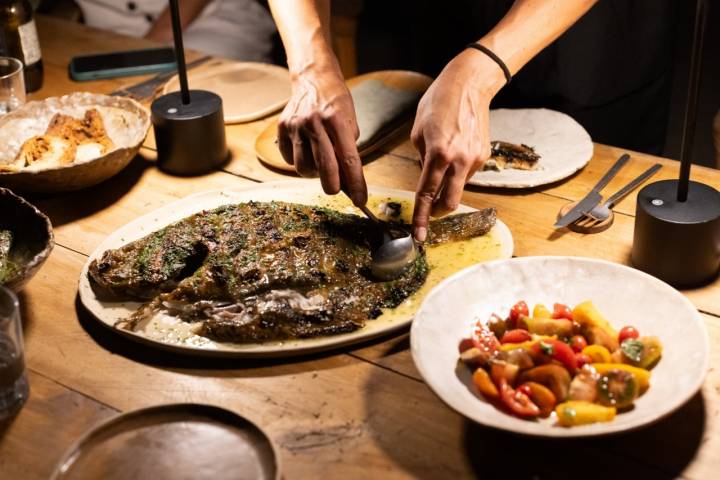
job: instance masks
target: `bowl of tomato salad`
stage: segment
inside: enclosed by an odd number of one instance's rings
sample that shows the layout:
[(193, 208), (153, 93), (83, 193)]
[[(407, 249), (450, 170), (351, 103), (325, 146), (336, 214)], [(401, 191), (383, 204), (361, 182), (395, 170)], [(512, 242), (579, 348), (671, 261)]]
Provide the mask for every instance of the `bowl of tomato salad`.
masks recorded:
[(574, 257), (527, 257), (484, 263), (469, 268), (444, 281), (430, 293), (416, 315), (411, 332), (411, 348), (414, 361), (430, 388), (452, 408), (483, 425), (535, 436), (590, 436), (629, 430), (653, 423), (676, 410), (700, 389), (708, 368), (709, 340), (702, 318), (686, 297), (668, 285), (638, 270), (604, 261)]

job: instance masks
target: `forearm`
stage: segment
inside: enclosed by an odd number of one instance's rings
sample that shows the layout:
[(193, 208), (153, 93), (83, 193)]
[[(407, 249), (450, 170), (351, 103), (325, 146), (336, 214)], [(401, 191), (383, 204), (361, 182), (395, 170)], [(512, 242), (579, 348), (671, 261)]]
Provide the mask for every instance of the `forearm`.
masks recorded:
[[(173, 40), (171, 17), (169, 7), (162, 12), (146, 35), (146, 38), (164, 42)], [(179, 6), (181, 22), (184, 31), (201, 13), (203, 10), (212, 0), (182, 0), (184, 1), (178, 2)]]
[[(579, 19), (595, 4), (598, 0), (516, 0), (511, 8), (499, 23), (487, 34), (480, 39), (479, 43), (490, 49), (503, 60), (513, 75), (542, 50), (556, 39)], [(492, 72), (493, 78), (490, 89), (493, 94), (506, 83), (500, 68), (495, 68)], [(485, 55), (480, 52), (473, 52), (477, 55)]]
[(288, 65), (292, 78), (310, 70), (322, 71), (327, 70), (339, 71), (337, 61), (331, 47), (329, 25), (330, 21), (330, 0), (270, 0), (269, 4), (287, 54)]

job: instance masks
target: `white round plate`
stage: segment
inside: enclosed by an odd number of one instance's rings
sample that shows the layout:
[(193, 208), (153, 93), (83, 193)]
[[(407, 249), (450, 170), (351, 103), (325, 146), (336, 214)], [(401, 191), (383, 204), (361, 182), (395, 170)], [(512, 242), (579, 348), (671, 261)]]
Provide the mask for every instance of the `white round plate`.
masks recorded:
[[(224, 62), (217, 65), (213, 64), (200, 69), (188, 72), (188, 81), (190, 88), (211, 91), (222, 97), (224, 120), (226, 124), (231, 124), (249, 122), (268, 116), (284, 107), (290, 96), (290, 81), (288, 69), (276, 65), (254, 62)], [(164, 85), (163, 94), (180, 90), (179, 80), (176, 74)]]
[(476, 186), (490, 187), (525, 188), (548, 184), (567, 178), (585, 166), (593, 156), (593, 144), (589, 134), (582, 126), (569, 116), (563, 113), (546, 109), (498, 109), (490, 111), (490, 140), (495, 141), (503, 141), (516, 144), (525, 144), (533, 148), (541, 156), (538, 169), (528, 171), (509, 169), (499, 171), (479, 171), (472, 176), (469, 183)]
[[(650, 424), (668, 415), (689, 400), (701, 387), (709, 365), (709, 340), (705, 326), (698, 312), (686, 297), (662, 281), (632, 268), (600, 260), (575, 257), (526, 257), (489, 262), (468, 268), (443, 281), (427, 296), (416, 315), (411, 330), (411, 350), (414, 361), (427, 384), (448, 405), (463, 415), (483, 425), (522, 434), (551, 437), (576, 437), (601, 435), (629, 430)], [(511, 306), (521, 299), (532, 305), (540, 302), (550, 305), (557, 302), (573, 305), (590, 299), (616, 328), (632, 324), (644, 335), (656, 335), (664, 345), (663, 357), (652, 371), (649, 390), (636, 401), (634, 410), (618, 414), (613, 421), (569, 428), (558, 427), (553, 417), (537, 421), (522, 420), (500, 411), (484, 400), (473, 387), (469, 369), (458, 363), (458, 342), (469, 335), (476, 320), (486, 321), (492, 313), (507, 314)]]
[[(235, 357), (272, 357), (287, 356), (326, 350), (360, 342), (398, 330), (409, 325), (425, 294), (429, 292), (431, 286), (461, 269), (450, 270), (443, 276), (438, 275), (441, 269), (432, 269), (425, 285), (390, 314), (386, 313), (373, 320), (368, 321), (365, 327), (351, 333), (315, 338), (253, 344), (238, 344), (227, 342), (217, 342), (189, 333), (187, 324), (167, 316), (152, 324), (161, 327), (133, 332), (113, 327), (117, 321), (126, 318), (142, 304), (130, 301), (111, 301), (99, 298), (92, 286), (87, 274), (89, 264), (106, 250), (118, 248), (195, 213), (227, 204), (251, 201), (281, 201), (324, 206), (338, 210), (357, 213), (345, 196), (329, 197), (323, 193), (318, 180), (291, 180), (260, 184), (251, 187), (195, 194), (168, 205), (135, 220), (109, 235), (90, 256), (82, 272), (79, 283), (79, 295), (84, 306), (104, 325), (121, 334), (153, 346), (178, 352), (206, 356)], [(498, 220), (492, 231), (486, 236), (490, 254), (487, 259), (508, 258), (512, 256), (513, 239), (507, 226)], [(411, 203), (415, 195), (406, 191), (370, 187), (370, 199), (368, 204), (371, 209), (381, 201), (389, 199)], [(464, 212), (476, 210), (467, 206), (461, 206), (457, 211)]]

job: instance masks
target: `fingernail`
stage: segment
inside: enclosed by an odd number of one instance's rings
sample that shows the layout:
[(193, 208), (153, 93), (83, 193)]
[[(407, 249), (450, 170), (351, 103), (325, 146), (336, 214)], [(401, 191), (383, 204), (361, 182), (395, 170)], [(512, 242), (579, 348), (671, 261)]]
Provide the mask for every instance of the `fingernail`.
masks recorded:
[(426, 238), (427, 234), (427, 230), (426, 227), (416, 227), (414, 235), (416, 240), (420, 242), (424, 242)]

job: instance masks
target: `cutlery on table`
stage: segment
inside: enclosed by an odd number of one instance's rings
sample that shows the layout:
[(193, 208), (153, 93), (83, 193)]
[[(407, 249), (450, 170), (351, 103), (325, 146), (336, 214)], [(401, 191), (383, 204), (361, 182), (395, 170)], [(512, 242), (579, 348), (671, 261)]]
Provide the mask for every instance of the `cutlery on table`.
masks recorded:
[(555, 228), (562, 228), (567, 226), (586, 215), (590, 211), (601, 202), (602, 198), (600, 192), (615, 176), (623, 166), (627, 163), (630, 158), (630, 154), (623, 154), (596, 184), (586, 196), (582, 199), (568, 211), (562, 214), (554, 225)]
[[(111, 93), (110, 96), (128, 96), (136, 100), (142, 101), (153, 97), (157, 88), (165, 83), (177, 73), (176, 68), (170, 71), (161, 73), (141, 82), (135, 84), (131, 86), (121, 88)], [(188, 63), (186, 67), (188, 70), (203, 64), (212, 59), (212, 56), (205, 56)]]
[(601, 222), (607, 220), (611, 214), (611, 208), (633, 190), (642, 184), (659, 170), (663, 166), (660, 164), (655, 164), (611, 196), (601, 204), (596, 206), (588, 212), (587, 216), (597, 221)]

